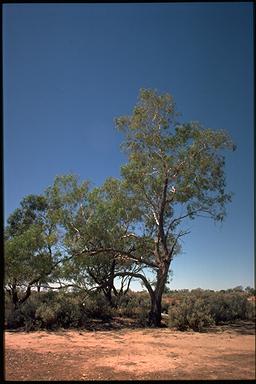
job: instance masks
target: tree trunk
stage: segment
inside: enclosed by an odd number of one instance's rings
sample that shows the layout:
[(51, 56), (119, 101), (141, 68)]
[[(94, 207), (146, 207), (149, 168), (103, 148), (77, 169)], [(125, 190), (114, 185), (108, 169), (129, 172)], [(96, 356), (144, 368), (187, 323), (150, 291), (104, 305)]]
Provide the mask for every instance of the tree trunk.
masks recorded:
[(108, 289), (104, 289), (103, 292), (105, 296), (105, 297), (108, 302), (110, 306), (110, 307), (114, 308), (115, 306), (114, 301), (113, 303), (112, 291), (112, 287), (110, 286), (108, 287), (106, 288)]
[(11, 289), (12, 302), (13, 304), (15, 309), (17, 308), (19, 299), (18, 298), (18, 294), (16, 285), (14, 284)]
[(152, 296), (151, 294), (151, 307), (148, 318), (149, 324), (150, 326), (155, 327), (160, 327), (161, 325), (161, 318), (162, 306), (161, 308), (162, 297), (167, 279), (170, 263), (169, 261), (164, 263), (160, 266), (160, 267), (157, 273), (157, 280), (155, 289), (154, 291)]
[(152, 297), (151, 295), (151, 307), (148, 318), (149, 324), (150, 326), (155, 327), (160, 327), (161, 325), (161, 301), (162, 297), (158, 295), (158, 297), (155, 293)]

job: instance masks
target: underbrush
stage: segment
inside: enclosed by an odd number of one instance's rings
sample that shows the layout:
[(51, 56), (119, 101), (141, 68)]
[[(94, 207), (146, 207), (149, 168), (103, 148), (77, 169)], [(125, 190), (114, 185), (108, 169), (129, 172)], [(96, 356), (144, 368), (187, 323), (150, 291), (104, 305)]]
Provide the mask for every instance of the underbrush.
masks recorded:
[(238, 293), (225, 293), (213, 292), (215, 293), (204, 292), (198, 293), (196, 294), (190, 294), (184, 297), (180, 298), (180, 300), (169, 307), (169, 327), (174, 327), (181, 331), (190, 329), (200, 332), (213, 325), (218, 325), (224, 322), (233, 322), (237, 320), (250, 320), (255, 321), (255, 304), (248, 301), (246, 297)]
[[(144, 327), (148, 325), (148, 315), (150, 308), (150, 301), (146, 292), (130, 292), (120, 297), (110, 305), (105, 296), (99, 293), (92, 293), (86, 297), (80, 292), (47, 291), (49, 292), (33, 292), (27, 301), (16, 308), (13, 307), (8, 294), (5, 298), (5, 324), (7, 329), (14, 329), (21, 328), (28, 330), (68, 328), (85, 328), (94, 320), (108, 323), (115, 317), (132, 319), (139, 326)], [(246, 295), (236, 292), (220, 292), (196, 290), (178, 295), (165, 297), (163, 301), (162, 312), (168, 313), (168, 326), (184, 331), (190, 329), (201, 332), (211, 326), (238, 320), (250, 320), (255, 321), (255, 302), (248, 302)]]
[(7, 300), (5, 308), (5, 319), (6, 327), (10, 329), (14, 329), (23, 327), (27, 330), (49, 329), (66, 328), (82, 328), (91, 319), (100, 319), (104, 321), (111, 319), (114, 314), (113, 309), (109, 306), (101, 295), (93, 295), (85, 300), (79, 295), (72, 293), (62, 293), (50, 291), (51, 292), (33, 293), (25, 303), (15, 308)]
[(117, 315), (123, 317), (128, 317), (134, 319), (136, 319), (140, 325), (147, 325), (148, 315), (150, 308), (150, 302), (148, 297), (140, 293), (137, 293), (131, 292), (126, 295), (120, 298), (118, 307), (116, 310)]

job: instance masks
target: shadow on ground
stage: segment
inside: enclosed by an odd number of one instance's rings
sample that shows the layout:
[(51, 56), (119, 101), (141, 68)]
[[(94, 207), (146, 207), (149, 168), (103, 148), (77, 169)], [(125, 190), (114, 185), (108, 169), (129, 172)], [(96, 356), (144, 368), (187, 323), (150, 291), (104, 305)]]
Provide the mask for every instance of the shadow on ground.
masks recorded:
[(238, 322), (230, 323), (224, 323), (219, 325), (215, 327), (217, 331), (225, 331), (234, 332), (238, 334), (239, 335), (254, 335), (255, 333), (255, 322), (249, 321), (236, 321)]

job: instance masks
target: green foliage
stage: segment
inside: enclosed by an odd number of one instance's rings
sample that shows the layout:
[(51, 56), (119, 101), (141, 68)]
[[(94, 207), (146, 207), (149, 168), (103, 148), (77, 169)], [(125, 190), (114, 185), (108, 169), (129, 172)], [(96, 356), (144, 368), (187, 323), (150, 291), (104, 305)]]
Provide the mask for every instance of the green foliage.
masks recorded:
[(14, 308), (8, 296), (6, 296), (5, 313), (5, 321), (7, 329), (25, 328), (26, 330), (47, 329), (70, 328), (85, 327), (89, 320), (96, 319), (106, 321), (111, 319), (114, 314), (114, 310), (108, 304), (102, 295), (94, 294), (89, 297), (85, 300), (79, 294), (49, 291), (49, 292), (33, 293), (24, 304)]
[(148, 313), (150, 309), (150, 303), (148, 295), (140, 292), (129, 292), (128, 294), (122, 297), (119, 303), (118, 314), (123, 317), (129, 317), (135, 319), (137, 319), (139, 323), (143, 324), (141, 325), (147, 325), (146, 324)]
[(190, 329), (201, 332), (205, 328), (215, 324), (210, 312), (210, 308), (203, 299), (193, 296), (189, 296), (182, 301), (179, 305), (170, 307), (169, 312), (169, 327), (175, 327), (182, 331)]
[(248, 285), (245, 289), (245, 291), (248, 295), (253, 296), (255, 296), (256, 294), (256, 290), (253, 288), (249, 286)]
[(209, 302), (211, 309), (211, 313), (214, 319), (216, 324), (223, 322), (232, 321), (239, 319), (243, 320), (248, 319), (248, 314), (250, 318), (251, 311), (250, 308), (252, 304), (248, 302), (247, 298), (239, 293), (240, 291), (230, 293), (217, 293), (209, 297)]
[[(87, 326), (93, 319), (105, 321), (109, 321), (115, 316), (128, 317), (134, 319), (143, 326), (147, 326), (147, 316), (150, 309), (150, 301), (147, 292), (134, 292), (130, 291), (119, 298), (119, 304), (118, 308), (112, 308), (101, 293), (92, 293), (85, 298), (83, 292), (46, 291), (48, 292), (33, 292), (29, 298), (24, 304), (14, 308), (9, 295), (5, 295), (5, 324), (8, 329), (13, 329), (22, 328), (28, 330), (47, 329), (70, 328), (82, 328)], [(218, 292), (198, 289), (190, 291), (176, 291), (169, 295), (165, 295), (164, 302), (162, 306), (162, 313), (168, 310), (169, 316), (169, 327), (175, 327), (180, 330), (187, 330), (192, 329), (200, 332), (212, 325), (243, 320), (255, 321), (255, 302), (248, 300), (244, 292), (228, 292), (230, 291)], [(171, 302), (166, 299), (171, 299)]]
[[(230, 194), (225, 194), (224, 157), (217, 153), (225, 148), (234, 149), (234, 145), (226, 132), (213, 130), (204, 128), (197, 122), (182, 124), (176, 121), (177, 115), (174, 100), (169, 94), (159, 95), (156, 91), (142, 89), (139, 96), (139, 100), (131, 116), (120, 117), (116, 119), (116, 127), (125, 134), (124, 148), (129, 152), (129, 163), (121, 168), (124, 183), (140, 204), (141, 212), (145, 212), (146, 207), (149, 203), (146, 195), (150, 196), (150, 200), (155, 207), (161, 206), (162, 193), (164, 182), (168, 180), (166, 200), (175, 203), (186, 203), (187, 212), (193, 219), (197, 210), (208, 211), (215, 220), (221, 220), (225, 213), (224, 206), (231, 198)], [(166, 203), (165, 208), (165, 221), (173, 217), (173, 211)], [(175, 193), (172, 192), (175, 186)], [(155, 224), (153, 219), (151, 224)]]
[(42, 303), (36, 311), (35, 316), (37, 320), (41, 323), (42, 328), (46, 328), (49, 329), (53, 328), (53, 326), (57, 324), (58, 312), (60, 310), (60, 306), (55, 304), (56, 305), (47, 305), (46, 303)]
[(98, 294), (99, 295), (92, 296), (91, 298), (87, 298), (87, 300), (83, 302), (83, 311), (86, 315), (87, 318), (92, 319), (98, 319), (106, 321), (111, 319), (114, 313), (114, 309), (109, 306), (109, 304), (102, 295)]
[(179, 292), (175, 293), (175, 300), (169, 308), (169, 326), (176, 327), (181, 330), (191, 329), (199, 331), (210, 325), (216, 324), (217, 325), (226, 322), (233, 322), (239, 320), (246, 320), (255, 321), (255, 302), (250, 302), (241, 290), (217, 292), (207, 290), (197, 289), (187, 293)]
[[(13, 301), (17, 304), (28, 298), (30, 294), (30, 290), (31, 286), (39, 282), (50, 281), (50, 275), (55, 263), (57, 253), (53, 251), (53, 247), (56, 246), (58, 239), (56, 225), (50, 220), (48, 199), (43, 195), (29, 195), (22, 200), (19, 208), (14, 211), (7, 220), (7, 225), (5, 229), (5, 242), (4, 246), (5, 266), (5, 283), (9, 290), (13, 296)], [(25, 285), (28, 289), (23, 296), (18, 294)]]
[(38, 324), (36, 324), (35, 319), (35, 315), (37, 307), (40, 303), (38, 295), (33, 295), (22, 305), (16, 307), (12, 304), (10, 296), (5, 295), (5, 319), (6, 327), (9, 329), (25, 328), (27, 330), (33, 330), (37, 329)]

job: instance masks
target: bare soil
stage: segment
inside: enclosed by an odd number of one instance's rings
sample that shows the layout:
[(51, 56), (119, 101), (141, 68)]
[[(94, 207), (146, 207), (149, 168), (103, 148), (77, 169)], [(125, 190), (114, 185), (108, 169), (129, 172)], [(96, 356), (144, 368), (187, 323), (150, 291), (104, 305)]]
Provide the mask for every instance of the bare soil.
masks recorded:
[(96, 324), (93, 330), (69, 330), (28, 332), (20, 331), (6, 331), (4, 339), (5, 361), (5, 380), (32, 381), (50, 381), (77, 380), (81, 381), (104, 380), (205, 380), (217, 379), (219, 380), (232, 379), (242, 380), (255, 379), (255, 329), (254, 324), (246, 322), (226, 326), (216, 327), (205, 333), (187, 332), (182, 332), (166, 328), (154, 329), (147, 328), (137, 329), (120, 327), (116, 329), (110, 326), (110, 330), (97, 330)]

